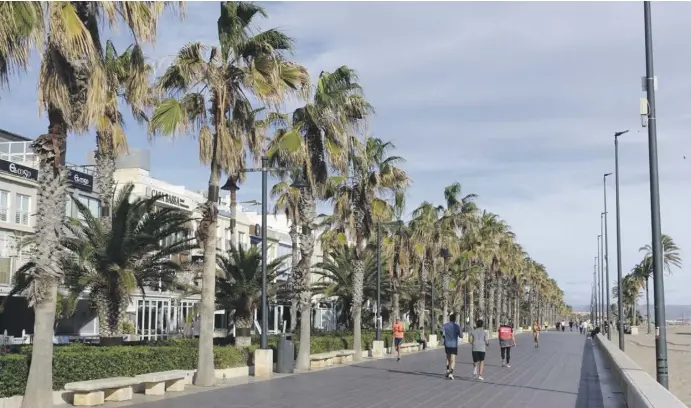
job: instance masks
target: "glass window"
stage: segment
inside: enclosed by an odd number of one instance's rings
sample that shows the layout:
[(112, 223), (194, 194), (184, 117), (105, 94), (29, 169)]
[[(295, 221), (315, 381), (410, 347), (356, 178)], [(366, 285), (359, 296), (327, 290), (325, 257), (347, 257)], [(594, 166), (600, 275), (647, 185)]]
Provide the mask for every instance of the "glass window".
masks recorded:
[(9, 218), (9, 202), (10, 194), (8, 191), (0, 190), (0, 221), (8, 222)]
[[(88, 208), (92, 216), (96, 217), (100, 217), (100, 201), (97, 199), (79, 195), (78, 199), (82, 204)], [(76, 216), (81, 220), (83, 220), (83, 216), (79, 212)]]
[(15, 222), (18, 224), (28, 226), (29, 224), (29, 217), (30, 203), (31, 197), (26, 195), (16, 194), (16, 199)]

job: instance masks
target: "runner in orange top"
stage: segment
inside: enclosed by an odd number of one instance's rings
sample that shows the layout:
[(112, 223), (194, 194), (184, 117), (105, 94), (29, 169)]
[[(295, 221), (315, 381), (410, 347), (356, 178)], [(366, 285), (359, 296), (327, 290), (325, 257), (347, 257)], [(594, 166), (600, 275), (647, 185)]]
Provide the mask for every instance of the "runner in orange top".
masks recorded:
[(397, 353), (397, 361), (400, 361), (400, 346), (403, 340), (404, 336), (404, 327), (397, 317), (393, 326), (393, 332), (395, 349)]

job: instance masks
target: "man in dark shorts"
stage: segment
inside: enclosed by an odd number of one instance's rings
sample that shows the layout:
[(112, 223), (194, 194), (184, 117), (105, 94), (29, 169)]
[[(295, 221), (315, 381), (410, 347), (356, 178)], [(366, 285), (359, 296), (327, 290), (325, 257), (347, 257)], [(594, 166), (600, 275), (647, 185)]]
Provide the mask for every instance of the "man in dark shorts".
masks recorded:
[(394, 346), (397, 353), (397, 361), (400, 361), (400, 346), (404, 338), (404, 326), (397, 317), (395, 321), (392, 328), (394, 340)]
[(449, 318), (450, 321), (443, 325), (442, 329), (446, 358), (446, 377), (453, 380), (453, 376), (456, 358), (458, 351), (458, 341), (462, 334), (461, 328), (456, 322), (456, 314), (451, 314)]
[(502, 367), (506, 367), (510, 368), (511, 348), (516, 346), (515, 338), (513, 328), (504, 321), (498, 328), (498, 336), (501, 349)]
[(472, 345), (472, 354), (474, 370), (472, 375), (477, 376), (478, 380), (483, 381), (484, 364), (486, 349), (489, 345), (489, 335), (483, 327), (483, 320), (478, 320), (476, 323), (476, 327), (470, 334), (469, 340)]

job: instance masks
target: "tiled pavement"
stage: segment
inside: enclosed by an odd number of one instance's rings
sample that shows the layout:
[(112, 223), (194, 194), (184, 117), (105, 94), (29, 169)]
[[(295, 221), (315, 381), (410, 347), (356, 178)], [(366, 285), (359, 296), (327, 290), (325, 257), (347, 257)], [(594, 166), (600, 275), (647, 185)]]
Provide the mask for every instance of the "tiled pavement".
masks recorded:
[(498, 343), (494, 340), (488, 349), (484, 383), (472, 379), (471, 353), (468, 345), (460, 346), (455, 381), (444, 380), (444, 355), (441, 349), (406, 355), (399, 363), (393, 359), (372, 360), (352, 365), (219, 389), (132, 406), (136, 408), (393, 408), (423, 407), (428, 408), (517, 408), (521, 407), (576, 408), (609, 408), (610, 404), (604, 404), (595, 353), (590, 341), (576, 333), (547, 332), (542, 335), (540, 349), (533, 348), (530, 335), (519, 335), (517, 339), (518, 346), (512, 350), (511, 368), (501, 368)]

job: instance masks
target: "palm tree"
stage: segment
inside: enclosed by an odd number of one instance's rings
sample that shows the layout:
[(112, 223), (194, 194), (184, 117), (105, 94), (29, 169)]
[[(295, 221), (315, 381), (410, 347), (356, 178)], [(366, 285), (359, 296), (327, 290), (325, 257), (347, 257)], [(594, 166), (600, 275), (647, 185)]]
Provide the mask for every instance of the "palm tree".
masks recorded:
[(409, 268), (409, 264), (410, 232), (403, 220), (405, 209), (405, 191), (401, 191), (396, 192), (392, 201), (391, 210), (394, 220), (398, 224), (391, 232), (392, 249), (389, 275), (392, 294), (392, 306), (394, 318), (401, 319), (400, 306), (400, 293), (401, 281)]
[(202, 209), (203, 216), (197, 229), (197, 239), (204, 252), (204, 269), (202, 279), (202, 294), (198, 370), (195, 385), (209, 386), (214, 383), (213, 347), (214, 303), (216, 266), (217, 202), (219, 195), (219, 181), (223, 170), (231, 176), (242, 175), (247, 150), (257, 161), (263, 150), (264, 130), (267, 124), (256, 119), (260, 111), (253, 108), (248, 97), (248, 93), (267, 103), (280, 103), (290, 90), (301, 94), (306, 88), (309, 78), (304, 68), (284, 60), (283, 53), (292, 49), (292, 40), (280, 31), (274, 29), (253, 33), (253, 24), (258, 18), (268, 16), (261, 6), (247, 2), (221, 2), (218, 23), (219, 47), (214, 46), (206, 53), (207, 47), (200, 43), (188, 43), (178, 53), (173, 63), (159, 80), (157, 86), (169, 96), (157, 106), (151, 120), (151, 132), (169, 135), (180, 133), (197, 135), (199, 142), (199, 158), (202, 163), (210, 165), (209, 188), (207, 200)]
[[(184, 212), (170, 208), (158, 208), (156, 204), (161, 195), (145, 198), (132, 198), (133, 184), (129, 183), (123, 187), (116, 197), (111, 225), (103, 226), (101, 220), (93, 216), (88, 208), (78, 200), (73, 200), (83, 221), (72, 219), (65, 224), (69, 235), (62, 239), (62, 244), (67, 250), (61, 258), (61, 268), (64, 272), (64, 284), (70, 297), (74, 299), (88, 290), (90, 302), (98, 311), (101, 341), (105, 343), (114, 338), (122, 338), (122, 325), (126, 318), (125, 313), (133, 292), (138, 288), (144, 295), (146, 290), (154, 288), (163, 289), (176, 287), (176, 274), (186, 266), (172, 260), (172, 256), (191, 249), (191, 239), (187, 239), (189, 218)], [(35, 278), (32, 272), (36, 265), (30, 261), (16, 272), (18, 279), (12, 293), (24, 291)]]
[(105, 226), (110, 225), (111, 201), (115, 187), (114, 172), (116, 156), (127, 151), (127, 142), (123, 124), (123, 116), (119, 108), (120, 101), (127, 103), (131, 109), (132, 115), (140, 124), (149, 121), (144, 110), (151, 100), (148, 78), (152, 68), (146, 63), (141, 47), (137, 44), (129, 46), (122, 54), (118, 55), (113, 43), (109, 40), (102, 55), (106, 78), (105, 82), (106, 90), (105, 104), (100, 118), (96, 124), (96, 152), (95, 156), (96, 170), (94, 177), (95, 187), (99, 194), (101, 205), (101, 216)]
[[(345, 245), (339, 245), (329, 251), (322, 262), (316, 264), (311, 272), (319, 277), (313, 285), (313, 292), (322, 295), (327, 298), (334, 296), (338, 298), (343, 312), (339, 319), (339, 323), (351, 328), (353, 327), (354, 304), (355, 254), (354, 249)], [(363, 282), (363, 300), (376, 300), (376, 285), (377, 273), (376, 256), (372, 247), (368, 247), (365, 253), (365, 272)], [(381, 290), (385, 297), (388, 290), (385, 285)]]
[(355, 72), (346, 66), (342, 66), (332, 73), (325, 71), (320, 73), (315, 89), (313, 101), (293, 111), (291, 127), (278, 130), (275, 136), (270, 156), (274, 160), (304, 169), (304, 174), (308, 187), (301, 189), (299, 211), (301, 231), (299, 235), (300, 253), (300, 260), (295, 271), (295, 296), (299, 298), (299, 307), (302, 318), (300, 324), (300, 340), (296, 369), (309, 369), (310, 341), (310, 320), (306, 317), (311, 315), (311, 261), (314, 249), (314, 241), (313, 232), (316, 227), (316, 200), (323, 196), (329, 173), (329, 168), (337, 168), (341, 174), (346, 174), (348, 166), (348, 135), (359, 127), (363, 121), (373, 110), (362, 95)]
[[(22, 408), (41, 408), (49, 405), (52, 400), (52, 336), (57, 298), (58, 283), (62, 277), (62, 271), (57, 267), (60, 263), (62, 227), (65, 216), (66, 179), (65, 158), (67, 131), (83, 132), (96, 123), (106, 103), (105, 78), (99, 34), (99, 21), (106, 21), (113, 28), (122, 20), (129, 28), (136, 40), (153, 41), (156, 33), (156, 22), (165, 5), (159, 2), (46, 2), (42, 7), (47, 23), (47, 35), (39, 39), (41, 22), (36, 4), (9, 7), (2, 10), (3, 33), (19, 34), (17, 42), (8, 46), (6, 34), (0, 34), (0, 54), (14, 66), (22, 65), (22, 53), (27, 50), (27, 38), (33, 38), (43, 51), (38, 86), (38, 99), (42, 110), (47, 112), (49, 124), (47, 133), (39, 136), (32, 145), (39, 163), (39, 171), (35, 235), (40, 244), (32, 254), (33, 270), (31, 284), (27, 289), (27, 297), (35, 312), (34, 343), (27, 386), (28, 392), (22, 402)], [(7, 31), (4, 26), (7, 22), (11, 28)], [(26, 7), (23, 12), (17, 12), (20, 7)], [(99, 16), (108, 17), (101, 20)]]
[[(252, 314), (260, 305), (262, 286), (262, 257), (259, 248), (255, 247), (245, 250), (241, 245), (236, 248), (232, 247), (227, 255), (218, 255), (217, 260), (221, 273), (216, 279), (216, 302), (227, 310), (235, 310), (234, 319), (236, 330), (236, 347), (249, 347), (251, 340), (250, 333), (254, 319)], [(281, 277), (285, 272), (281, 268), (287, 256), (282, 256), (268, 262), (266, 267), (267, 273), (267, 280), (271, 285), (270, 291), (275, 291), (276, 285), (272, 284), (276, 279)]]
[[(651, 245), (647, 244), (638, 250), (645, 253), (644, 257), (640, 264), (635, 269), (637, 274), (645, 284), (646, 298), (647, 324), (647, 333), (651, 334), (650, 306), (649, 297), (649, 280), (653, 273), (653, 254)], [(679, 252), (681, 250), (670, 236), (663, 234), (661, 238), (663, 257), (663, 273), (672, 274), (672, 267), (681, 268), (682, 262)]]
[[(283, 210), (290, 225), (289, 233), (291, 240), (291, 273), (288, 279), (291, 292), (294, 293), (295, 271), (300, 258), (298, 243), (298, 235), (300, 190), (291, 186), (290, 182), (282, 181), (272, 187), (271, 193), (271, 198), (275, 200), (274, 211), (274, 215)], [(297, 323), (297, 312), (298, 300), (296, 296), (291, 296), (291, 305), (290, 314), (291, 318), (290, 333), (294, 333)], [(293, 178), (297, 178), (298, 174), (294, 174)]]
[(44, 15), (41, 2), (33, 1), (25, 2), (0, 2), (0, 86), (8, 85), (9, 75), (17, 71), (24, 71), (28, 67), (31, 51), (41, 44), (44, 33), (43, 19)]
[(342, 177), (342, 182), (327, 189), (326, 198), (334, 202), (334, 215), (342, 228), (354, 240), (353, 311), (354, 345), (355, 351), (354, 360), (361, 359), (361, 324), (365, 270), (365, 255), (368, 243), (374, 233), (376, 221), (383, 219), (388, 207), (386, 200), (394, 196), (396, 192), (405, 190), (409, 182), (406, 172), (396, 166), (404, 160), (397, 156), (388, 156), (388, 150), (395, 147), (392, 143), (368, 136), (362, 145), (354, 137), (351, 141), (352, 151), (350, 158), (352, 165), (352, 181)]

